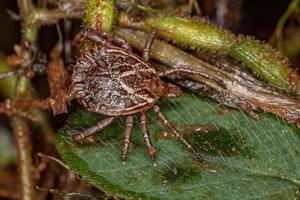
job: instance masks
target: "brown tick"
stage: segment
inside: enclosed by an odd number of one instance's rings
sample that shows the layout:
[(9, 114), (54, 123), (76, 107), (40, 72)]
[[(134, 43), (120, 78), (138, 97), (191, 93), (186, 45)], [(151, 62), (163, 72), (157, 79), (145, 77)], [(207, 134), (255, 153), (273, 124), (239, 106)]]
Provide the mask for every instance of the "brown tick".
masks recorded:
[[(72, 78), (71, 90), (80, 104), (84, 106), (87, 110), (109, 116), (99, 122), (94, 126), (83, 131), (73, 136), (73, 140), (80, 140), (88, 137), (101, 130), (112, 123), (115, 118), (121, 116), (126, 116), (124, 139), (121, 154), (121, 159), (125, 160), (127, 156), (133, 125), (133, 115), (139, 113), (140, 115), (140, 123), (143, 137), (149, 153), (153, 161), (155, 160), (155, 150), (150, 139), (146, 113), (149, 109), (153, 109), (163, 126), (171, 130), (172, 134), (192, 151), (200, 161), (204, 161), (201, 155), (194, 150), (194, 149), (183, 137), (167, 119), (155, 102), (162, 96), (178, 96), (181, 91), (177, 86), (162, 81), (161, 78), (174, 74), (184, 73), (205, 75), (203, 73), (183, 68), (176, 68), (165, 72), (159, 73), (148, 63), (149, 57), (149, 51), (154, 38), (154, 32), (152, 32), (146, 42), (143, 54), (143, 59), (132, 53), (129, 44), (121, 38), (115, 35), (101, 32), (101, 33), (86, 30), (78, 34), (74, 41), (77, 45), (81, 40), (88, 39), (98, 45), (85, 53), (76, 61)], [(114, 46), (103, 38), (107, 38), (111, 41), (119, 44), (122, 48)]]

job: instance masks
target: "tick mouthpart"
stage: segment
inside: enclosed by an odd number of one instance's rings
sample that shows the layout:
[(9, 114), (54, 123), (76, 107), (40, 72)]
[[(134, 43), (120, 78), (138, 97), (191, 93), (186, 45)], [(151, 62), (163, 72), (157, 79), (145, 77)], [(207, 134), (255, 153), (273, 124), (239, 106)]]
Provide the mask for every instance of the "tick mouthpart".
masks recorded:
[(169, 83), (164, 83), (164, 96), (171, 97), (177, 97), (181, 95), (182, 94), (182, 90), (180, 88), (173, 84)]

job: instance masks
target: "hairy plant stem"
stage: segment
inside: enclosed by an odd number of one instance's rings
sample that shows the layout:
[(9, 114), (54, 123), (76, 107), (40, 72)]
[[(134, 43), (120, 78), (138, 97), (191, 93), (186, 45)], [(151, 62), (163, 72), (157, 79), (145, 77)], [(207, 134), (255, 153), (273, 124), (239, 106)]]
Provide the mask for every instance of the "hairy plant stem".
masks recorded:
[[(12, 127), (16, 145), (18, 158), (18, 164), (21, 188), (21, 194), (20, 198), (23, 200), (35, 200), (35, 194), (32, 171), (33, 167), (32, 162), (32, 145), (30, 139), (30, 131), (28, 123), (24, 119), (19, 116), (16, 116), (11, 119), (11, 125)], [(31, 27), (28, 20), (28, 16), (32, 13), (33, 9), (33, 5), (31, 0), (18, 0), (18, 5), (21, 17), (23, 18), (22, 25), (22, 41), (32, 43), (36, 41), (37, 30), (29, 31), (34, 27)], [(24, 77), (20, 77), (17, 82), (15, 95), (14, 99), (19, 99), (30, 96), (28, 92), (30, 85), (30, 80)], [(29, 58), (31, 57), (30, 52), (25, 51), (22, 52), (24, 57)]]
[[(161, 40), (156, 40), (151, 47), (150, 56), (159, 62), (169, 67), (184, 67), (199, 70), (214, 78), (210, 79), (198, 76), (191, 76), (192, 79), (198, 82), (203, 83), (226, 96), (232, 99), (237, 99), (240, 101), (239, 105), (241, 109), (251, 113), (251, 110), (246, 110), (253, 105), (264, 111), (272, 113), (290, 122), (297, 123), (300, 116), (300, 102), (279, 92), (274, 88), (260, 82), (252, 76), (250, 76), (239, 69), (235, 69), (228, 67), (229, 71), (216, 67), (197, 58)], [(147, 34), (139, 31), (117, 28), (115, 32), (129, 42), (132, 46), (141, 51), (143, 50), (147, 38)], [(222, 80), (224, 85), (220, 85), (215, 79)]]
[[(11, 118), (11, 125), (12, 127), (16, 145), (18, 158), (18, 166), (20, 175), (20, 181), (21, 193), (20, 198), (23, 200), (36, 200), (35, 185), (32, 170), (34, 169), (32, 159), (32, 145), (30, 139), (30, 129), (28, 124), (26, 120), (19, 116), (15, 116)], [(34, 20), (30, 17), (37, 14), (31, 0), (18, 0), (18, 5), (21, 17), (22, 17), (22, 43), (26, 43), (33, 44), (37, 41), (38, 33), (39, 28), (41, 23), (36, 19)], [(18, 80), (16, 86), (15, 92), (14, 99), (32, 99), (33, 95), (31, 83), (29, 78), (22, 76)], [(39, 111), (35, 111), (35, 115), (42, 118), (41, 123), (41, 127), (42, 131), (48, 135), (52, 135), (53, 132), (46, 118)], [(32, 55), (29, 49), (23, 48), (21, 54), (25, 61), (31, 59)]]

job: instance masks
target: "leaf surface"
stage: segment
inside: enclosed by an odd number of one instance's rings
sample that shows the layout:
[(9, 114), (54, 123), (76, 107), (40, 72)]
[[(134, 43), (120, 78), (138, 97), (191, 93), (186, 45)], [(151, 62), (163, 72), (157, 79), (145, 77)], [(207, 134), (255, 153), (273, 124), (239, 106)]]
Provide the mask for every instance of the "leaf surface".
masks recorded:
[[(189, 94), (185, 94), (180, 97), (171, 99), (162, 99), (158, 103), (162, 111), (184, 136), (204, 157), (210, 165), (204, 166), (196, 161), (194, 156), (180, 143), (175, 138), (162, 136), (164, 129), (157, 120), (154, 111), (147, 112), (149, 120), (149, 127), (151, 134), (151, 138), (157, 150), (157, 159), (155, 167), (146, 150), (137, 117), (135, 117), (134, 131), (128, 159), (124, 165), (120, 160), (120, 152), (124, 129), (124, 119), (118, 119), (110, 126), (97, 135), (97, 141), (91, 145), (81, 144), (76, 144), (70, 141), (70, 136), (83, 129), (92, 126), (105, 116), (80, 110), (71, 114), (66, 126), (59, 131), (56, 142), (57, 149), (63, 159), (70, 167), (87, 181), (104, 191), (109, 195), (117, 196), (127, 199), (232, 199), (300, 199), (300, 133), (297, 128), (269, 114), (261, 114), (258, 121), (253, 119), (243, 112), (230, 110), (202, 98)], [(210, 127), (207, 133), (199, 131), (200, 125), (206, 125)]]

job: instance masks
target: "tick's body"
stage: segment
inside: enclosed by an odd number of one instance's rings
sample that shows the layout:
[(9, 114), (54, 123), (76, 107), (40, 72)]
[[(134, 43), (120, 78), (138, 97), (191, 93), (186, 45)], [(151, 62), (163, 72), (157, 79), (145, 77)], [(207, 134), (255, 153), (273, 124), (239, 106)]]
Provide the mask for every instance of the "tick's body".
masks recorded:
[(73, 81), (72, 85), (74, 93), (80, 103), (90, 111), (100, 113), (109, 116), (115, 116), (128, 115), (143, 111), (153, 107), (159, 96), (158, 90), (163, 83), (159, 78), (155, 70), (148, 64), (136, 56), (120, 48), (112, 46), (100, 46), (93, 49), (79, 58), (74, 68)]

